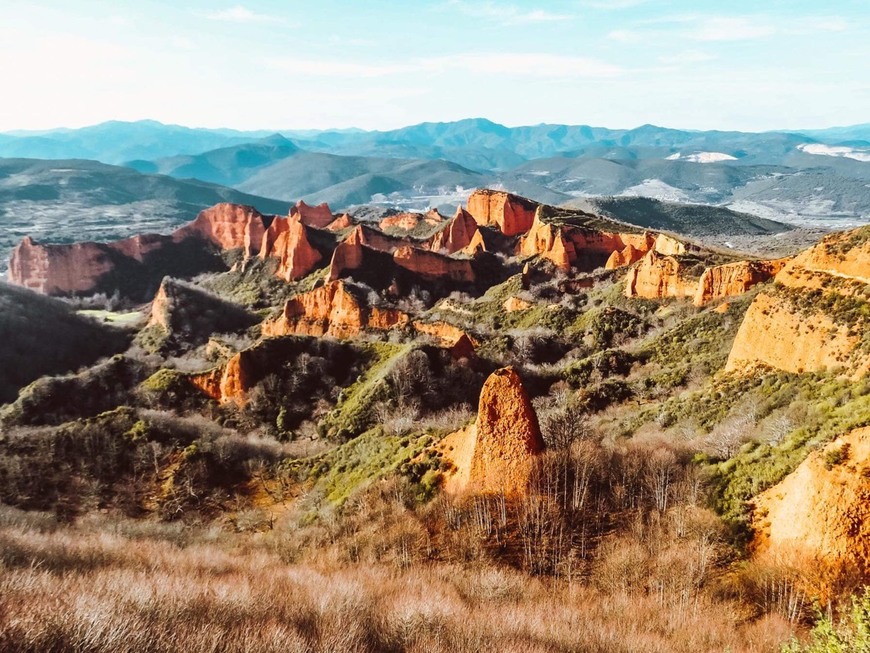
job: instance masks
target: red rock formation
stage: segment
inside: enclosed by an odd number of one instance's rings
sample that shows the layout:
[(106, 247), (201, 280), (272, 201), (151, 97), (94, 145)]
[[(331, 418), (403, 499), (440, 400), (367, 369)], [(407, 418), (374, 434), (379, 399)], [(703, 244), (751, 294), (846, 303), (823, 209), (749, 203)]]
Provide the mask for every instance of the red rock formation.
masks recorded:
[(509, 367), (495, 371), (486, 381), (481, 392), (476, 427), (476, 439), (470, 463), (469, 486), (472, 491), (502, 493), (516, 495), (525, 493), (536, 456), (544, 450), (544, 444), (536, 415), (519, 377), (513, 369)]
[(771, 279), (784, 267), (788, 259), (761, 261), (743, 261), (716, 266), (706, 269), (700, 278), (694, 299), (694, 305), (700, 306), (718, 299), (740, 295), (746, 292), (756, 284), (765, 282)]
[(189, 224), (174, 232), (173, 239), (178, 242), (191, 237), (197, 237), (211, 242), (221, 249), (226, 250), (242, 248), (246, 256), (255, 255), (259, 249), (265, 230), (272, 219), (264, 216), (252, 207), (228, 203), (222, 203), (204, 210)]
[(517, 297), (512, 296), (505, 300), (503, 304), (504, 312), (511, 312), (527, 310), (532, 307), (531, 303)]
[(291, 281), (304, 277), (314, 269), (323, 256), (309, 242), (307, 229), (297, 218), (276, 218), (264, 234), (259, 254), (260, 258), (276, 258), (280, 261), (275, 274), (287, 281)]
[(568, 271), (576, 257), (576, 252), (573, 243), (565, 237), (561, 228), (543, 221), (540, 213), (536, 214), (527, 234), (520, 240), (519, 253), (523, 256), (532, 256), (536, 255), (549, 260), (559, 269)]
[(538, 204), (506, 192), (486, 189), (475, 190), (469, 198), (467, 204), (467, 209), (479, 225), (496, 225), (504, 235), (512, 236), (527, 232), (531, 227)]
[(11, 283), (29, 288), (37, 292), (49, 295), (85, 294), (94, 290), (103, 276), (115, 269), (114, 258), (119, 255), (141, 262), (146, 255), (163, 247), (172, 242), (171, 237), (147, 234), (111, 243), (84, 242), (66, 245), (41, 245), (26, 236), (13, 250), (9, 265), (8, 278)]
[(344, 213), (326, 226), (326, 230), (333, 232), (343, 231), (344, 230), (353, 227), (352, 219), (348, 213)]
[(481, 245), (483, 240), (479, 237), (477, 224), (471, 214), (458, 206), (456, 213), (448, 222), (443, 229), (434, 235), (429, 242), (429, 250), (451, 254), (462, 251), (470, 246), (477, 236)]
[(647, 250), (640, 250), (631, 244), (628, 244), (622, 251), (613, 251), (605, 264), (605, 269), (611, 270), (630, 265), (635, 263), (642, 259)]
[(219, 204), (201, 212), (194, 221), (177, 230), (170, 236), (146, 234), (108, 243), (85, 242), (68, 245), (40, 245), (27, 236), (13, 251), (8, 276), (10, 282), (50, 295), (65, 295), (92, 292), (104, 276), (116, 269), (116, 261), (122, 257), (141, 264), (150, 253), (192, 239), (204, 241), (223, 249), (242, 248), (247, 254), (255, 253), (267, 223), (271, 220), (250, 207), (231, 204)]
[(222, 404), (233, 403), (243, 406), (247, 400), (247, 393), (254, 384), (249, 369), (249, 359), (251, 355), (251, 350), (243, 350), (235, 355), (224, 365), (204, 373), (191, 375), (188, 380), (208, 396)]
[(327, 276), (327, 281), (333, 281), (340, 278), (345, 271), (358, 269), (362, 265), (363, 257), (363, 242), (365, 239), (365, 234), (362, 226), (358, 224), (345, 240), (340, 243), (333, 252)]
[(396, 264), (425, 278), (433, 280), (442, 279), (448, 279), (452, 281), (473, 284), (475, 277), (471, 262), (465, 259), (456, 259), (409, 246), (403, 246), (393, 252), (393, 258)]
[(409, 321), (408, 315), (398, 310), (368, 307), (351, 292), (343, 281), (334, 281), (312, 291), (298, 295), (286, 303), (282, 315), (277, 320), (263, 325), (263, 336), (298, 334), (319, 336), (328, 335), (340, 338), (351, 338), (366, 329), (386, 330), (407, 325)]
[(656, 299), (672, 297), (694, 297), (697, 288), (698, 280), (687, 277), (682, 263), (676, 257), (659, 255), (655, 250), (650, 250), (639, 263), (630, 269), (627, 275), (624, 293), (626, 297), (638, 297), (652, 299)]
[(334, 220), (333, 215), (328, 205), (325, 202), (317, 206), (312, 206), (308, 205), (300, 199), (295, 206), (291, 208), (290, 217), (297, 217), (302, 224), (312, 227), (321, 229), (326, 227)]
[[(870, 312), (864, 292), (870, 279), (870, 228), (865, 227), (854, 231), (831, 235), (785, 264), (776, 276), (776, 283), (770, 290), (759, 294), (750, 306), (738, 331), (725, 369), (732, 371), (747, 369), (760, 364), (792, 372), (806, 372), (840, 368), (854, 378), (870, 373), (870, 353), (860, 346), (862, 335), (870, 326), (865, 316)], [(825, 292), (825, 302), (820, 302), (810, 293)]]
[(480, 230), (476, 230), (469, 244), (460, 252), (463, 254), (474, 257), (479, 253), (487, 251), (487, 248), (484, 239)]
[(816, 572), (806, 576), (821, 580), (820, 584), (802, 588), (823, 599), (829, 596), (839, 578), (857, 573), (865, 580), (870, 576), (870, 428), (860, 428), (840, 437), (822, 449), (812, 452), (800, 466), (780, 483), (755, 498), (753, 514), (753, 557)]
[[(466, 332), (458, 327), (443, 321), (431, 322), (414, 321), (412, 325), (415, 331), (420, 334), (429, 336), (437, 340), (440, 346), (445, 347), (453, 347), (456, 343), (464, 338), (471, 339)], [(472, 346), (476, 346), (475, 340), (471, 340)]]
[(415, 213), (411, 212), (407, 213), (400, 213), (384, 217), (379, 223), (379, 228), (383, 231), (390, 231), (409, 232), (413, 231), (422, 225), (429, 227), (434, 227), (442, 222), (442, 217), (435, 209), (431, 209), (425, 214)]

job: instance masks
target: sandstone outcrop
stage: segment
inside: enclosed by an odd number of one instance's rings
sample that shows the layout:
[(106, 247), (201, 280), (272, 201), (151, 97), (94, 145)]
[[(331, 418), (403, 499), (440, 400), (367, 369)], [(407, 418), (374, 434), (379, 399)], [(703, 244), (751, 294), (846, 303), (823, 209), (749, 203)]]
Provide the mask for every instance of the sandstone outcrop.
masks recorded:
[(531, 303), (520, 298), (512, 296), (505, 300), (503, 307), (506, 312), (513, 312), (527, 310), (532, 307)]
[(646, 252), (635, 247), (630, 244), (620, 251), (613, 251), (605, 264), (605, 269), (610, 270), (616, 269), (634, 264), (642, 259)]
[(194, 221), (174, 232), (173, 239), (177, 242), (192, 237), (197, 237), (210, 242), (223, 250), (242, 248), (246, 256), (256, 255), (260, 248), (264, 233), (273, 218), (264, 216), (252, 207), (228, 203), (221, 203), (200, 212)]
[(870, 228), (864, 228), (830, 236), (785, 264), (775, 277), (776, 285), (757, 296), (748, 310), (735, 338), (726, 368), (733, 371), (764, 365), (792, 372), (805, 372), (838, 369), (856, 378), (867, 374), (870, 369), (870, 351), (863, 344), (863, 335), (870, 326), (866, 317), (870, 311), (866, 294), (870, 270)]
[(870, 428), (860, 428), (840, 437), (823, 448), (811, 453), (797, 469), (777, 485), (760, 494), (754, 501), (753, 526), (755, 533), (753, 548), (755, 557), (791, 564), (813, 572), (813, 576), (822, 579), (822, 585), (812, 588), (822, 595), (827, 589), (825, 581), (835, 581), (842, 574), (859, 574), (866, 579), (870, 574)]
[(339, 280), (328, 283), (321, 287), (306, 293), (300, 294), (286, 302), (282, 315), (277, 320), (263, 324), (263, 336), (274, 336), (296, 334), (322, 336), (326, 335), (338, 338), (350, 338), (367, 329), (384, 330), (406, 326), (409, 321), (408, 315), (395, 309), (372, 307), (366, 306), (364, 298), (358, 297), (347, 283)]
[(473, 192), (467, 202), (467, 210), (473, 217), (478, 224), (483, 226), (494, 225), (504, 234), (510, 236), (526, 233), (531, 227), (537, 207), (536, 203), (521, 197), (506, 192), (487, 189), (480, 189)]
[[(140, 295), (148, 290), (149, 279), (132, 279), (136, 275), (157, 279), (149, 292), (154, 293), (157, 283), (165, 275), (182, 276), (196, 259), (206, 260), (208, 246), (224, 250), (241, 248), (247, 256), (256, 253), (270, 219), (250, 207), (224, 203), (204, 210), (191, 222), (168, 236), (145, 234), (107, 243), (84, 242), (66, 245), (42, 245), (27, 237), (13, 250), (8, 275), (9, 282), (49, 295), (86, 294), (100, 290), (110, 293), (116, 291), (142, 299)], [(123, 273), (112, 275), (122, 269)], [(200, 269), (190, 273), (205, 271)]]
[(461, 283), (473, 283), (476, 278), (470, 261), (466, 259), (456, 259), (429, 251), (408, 246), (404, 246), (394, 250), (393, 257), (396, 264), (424, 278), (431, 280), (444, 279)]
[(326, 202), (316, 206), (311, 206), (300, 200), (291, 208), (290, 217), (296, 217), (304, 225), (320, 229), (326, 228), (335, 218)]
[[(478, 235), (477, 223), (470, 213), (458, 206), (456, 213), (447, 223), (444, 228), (433, 236), (429, 242), (429, 248), (433, 251), (451, 254), (462, 251), (471, 246), (477, 235), (480, 244), (482, 245), (482, 240)], [(480, 247), (476, 243), (474, 249)]]
[(277, 258), (279, 263), (275, 274), (286, 281), (291, 281), (304, 277), (313, 270), (323, 257), (311, 244), (308, 237), (307, 228), (295, 217), (289, 218), (276, 218), (265, 232), (259, 254), (260, 258)]
[(204, 373), (189, 375), (190, 382), (208, 396), (221, 404), (234, 403), (242, 405), (246, 402), (248, 390), (255, 385), (249, 370), (251, 354), (248, 349), (236, 354), (224, 365)]
[(518, 250), (521, 256), (538, 256), (551, 261), (558, 269), (568, 271), (576, 257), (576, 253), (572, 242), (565, 237), (560, 227), (544, 222), (537, 213), (532, 223), (520, 242)]
[(741, 295), (757, 284), (769, 281), (786, 265), (787, 259), (759, 261), (741, 261), (707, 268), (701, 276), (694, 298), (694, 305), (701, 306), (712, 301), (719, 299)]
[(429, 228), (433, 228), (442, 222), (443, 218), (435, 209), (431, 209), (425, 214), (409, 212), (393, 214), (385, 217), (379, 222), (379, 227), (382, 231), (411, 232), (422, 226)]
[(331, 222), (325, 227), (327, 231), (337, 232), (352, 228), (353, 224), (351, 217), (348, 213), (343, 213), (343, 214)]
[(468, 489), (478, 492), (516, 495), (525, 493), (536, 457), (544, 450), (544, 444), (536, 415), (518, 374), (511, 367), (496, 370), (485, 382), (480, 397), (473, 453), (471, 457), (468, 478)]
[(468, 338), (471, 342), (473, 347), (476, 344), (463, 329), (443, 321), (431, 322), (425, 322), (418, 320), (413, 322), (412, 326), (417, 333), (429, 336), (436, 340), (443, 347), (452, 347), (459, 341), (464, 338)]
[(641, 261), (629, 270), (627, 274), (624, 293), (626, 297), (637, 297), (651, 299), (658, 299), (672, 297), (694, 297), (697, 289), (698, 280), (687, 276), (685, 267), (682, 262), (673, 256), (660, 255), (654, 248), (646, 254)]

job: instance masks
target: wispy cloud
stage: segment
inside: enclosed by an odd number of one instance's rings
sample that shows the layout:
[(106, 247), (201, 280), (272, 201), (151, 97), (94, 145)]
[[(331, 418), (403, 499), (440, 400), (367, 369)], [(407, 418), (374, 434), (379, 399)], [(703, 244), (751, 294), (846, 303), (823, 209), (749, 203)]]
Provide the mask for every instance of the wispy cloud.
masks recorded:
[(620, 67), (597, 59), (544, 53), (518, 53), (495, 52), (491, 53), (465, 53), (412, 60), (402, 64), (375, 62), (368, 63), (286, 57), (269, 59), (265, 62), (269, 67), (293, 74), (317, 77), (380, 77), (410, 73), (459, 73), (464, 72), (480, 75), (532, 76), (539, 78), (601, 78), (618, 76), (624, 72)]
[(464, 0), (448, 0), (448, 6), (456, 9), (468, 16), (496, 22), (503, 25), (516, 25), (564, 21), (574, 19), (572, 14), (556, 13), (541, 9), (535, 9), (529, 10), (520, 8), (514, 5), (497, 3), (492, 1), (476, 2), (468, 2)]
[(686, 33), (686, 37), (698, 41), (735, 41), (756, 39), (771, 36), (777, 31), (774, 26), (755, 18), (747, 17), (708, 17), (697, 21)]
[(604, 1), (594, 0), (586, 0), (581, 3), (582, 6), (594, 9), (605, 10), (622, 10), (636, 7), (646, 3), (650, 0), (608, 0)]
[(238, 5), (206, 14), (207, 18), (218, 21), (241, 23), (263, 23), (280, 22), (279, 18), (269, 15), (256, 12), (242, 5)]
[(659, 56), (657, 61), (669, 65), (681, 65), (697, 63), (702, 63), (714, 60), (716, 57), (704, 51), (694, 50), (686, 50), (672, 54)]

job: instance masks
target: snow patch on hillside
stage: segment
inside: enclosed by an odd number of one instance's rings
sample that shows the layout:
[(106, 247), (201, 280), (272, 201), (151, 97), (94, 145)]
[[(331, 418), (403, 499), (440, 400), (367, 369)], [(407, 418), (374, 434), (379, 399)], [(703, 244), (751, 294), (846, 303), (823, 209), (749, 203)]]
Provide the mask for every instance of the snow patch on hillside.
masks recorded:
[(682, 190), (672, 186), (659, 179), (645, 179), (639, 184), (625, 189), (619, 196), (642, 197), (649, 197), (663, 201), (682, 202), (688, 202), (691, 198)]
[(667, 160), (681, 160), (699, 163), (712, 163), (725, 161), (736, 160), (736, 157), (722, 152), (710, 152), (702, 151), (684, 155), (678, 152), (666, 157)]
[(866, 149), (858, 149), (847, 146), (834, 146), (818, 143), (812, 143), (808, 144), (801, 144), (796, 147), (807, 154), (849, 158), (863, 162), (870, 162), (870, 150)]

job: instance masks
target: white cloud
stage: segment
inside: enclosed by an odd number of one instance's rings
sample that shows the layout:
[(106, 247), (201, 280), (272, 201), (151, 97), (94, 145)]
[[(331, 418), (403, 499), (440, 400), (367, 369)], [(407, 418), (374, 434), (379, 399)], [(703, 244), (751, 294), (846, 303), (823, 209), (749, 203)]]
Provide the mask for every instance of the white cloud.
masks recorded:
[(594, 0), (588, 0), (581, 3), (582, 6), (594, 9), (607, 10), (621, 10), (635, 7), (650, 1), (648, 0), (608, 0), (604, 1)]
[(760, 19), (748, 17), (711, 17), (701, 19), (691, 28), (687, 31), (686, 36), (691, 39), (701, 41), (734, 41), (755, 39), (769, 36), (777, 32), (774, 27), (761, 21)]
[(622, 43), (630, 43), (639, 42), (641, 39), (641, 35), (637, 32), (633, 30), (619, 29), (610, 31), (607, 35), (607, 38), (614, 41)]
[(706, 52), (698, 50), (687, 50), (668, 55), (663, 55), (658, 57), (659, 62), (670, 65), (701, 63), (708, 62), (717, 58)]
[(414, 64), (396, 64), (362, 63), (332, 60), (324, 60), (288, 57), (281, 58), (270, 58), (265, 63), (271, 68), (294, 74), (321, 77), (380, 77), (404, 73), (419, 71), (421, 66)]
[(468, 53), (432, 60), (437, 64), (449, 68), (485, 74), (497, 74), (563, 78), (572, 77), (593, 77), (597, 78), (617, 76), (624, 71), (619, 67), (593, 58), (559, 55), (544, 53)]
[(478, 2), (467, 2), (463, 0), (448, 0), (448, 5), (457, 9), (466, 15), (471, 17), (494, 21), (503, 25), (516, 25), (564, 21), (573, 19), (573, 15), (555, 13), (541, 9), (525, 10), (512, 5), (500, 4), (492, 1)]
[(220, 10), (206, 14), (206, 17), (212, 20), (240, 23), (260, 23), (277, 22), (277, 18), (273, 16), (258, 13), (247, 8), (241, 5), (237, 5), (226, 9)]
[(379, 77), (409, 73), (449, 73), (466, 72), (479, 75), (532, 76), (542, 78), (568, 78), (577, 77), (600, 78), (617, 76), (624, 71), (619, 67), (593, 58), (556, 55), (545, 53), (516, 53), (495, 52), (491, 53), (465, 53), (411, 60), (403, 64), (368, 63), (286, 57), (268, 59), (266, 63), (269, 67), (293, 74), (317, 77)]

